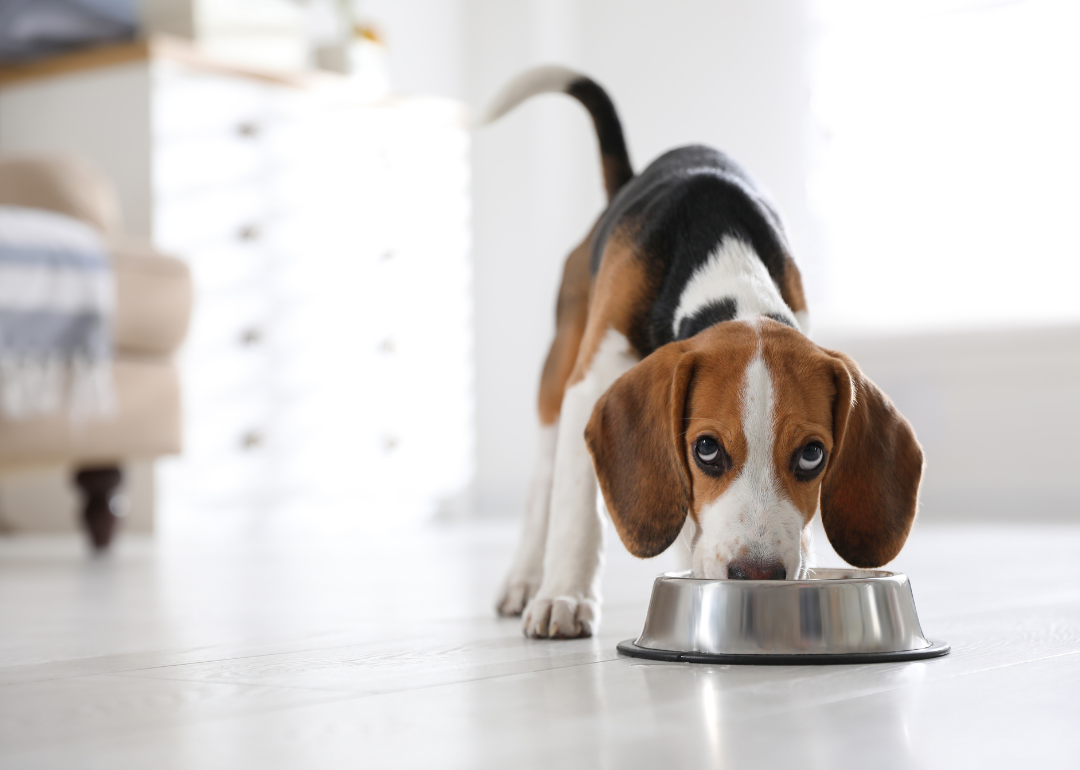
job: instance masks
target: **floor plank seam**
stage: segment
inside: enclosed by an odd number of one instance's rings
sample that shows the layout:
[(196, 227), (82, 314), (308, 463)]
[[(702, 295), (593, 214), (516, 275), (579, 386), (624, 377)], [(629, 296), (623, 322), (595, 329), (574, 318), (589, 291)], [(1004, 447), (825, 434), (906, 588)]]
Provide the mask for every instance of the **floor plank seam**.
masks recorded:
[(560, 672), (587, 666), (610, 662), (621, 657), (616, 652), (614, 657), (553, 667), (549, 666), (530, 671), (518, 671), (511, 673), (462, 679), (455, 681), (372, 692), (358, 692), (339, 690), (327, 690), (323, 688), (258, 684), (246, 680), (224, 681), (217, 679), (196, 678), (152, 677), (123, 674), (118, 676), (127, 676), (145, 681), (154, 681), (193, 682), (209, 684), (238, 685), (253, 687), (278, 687), (319, 692), (350, 692), (350, 697), (344, 700), (392, 695), (402, 693), (417, 692), (480, 682), (491, 681), (518, 676), (543, 674), (549, 672)]
[[(57, 681), (85, 676), (119, 674), (133, 673), (137, 672), (193, 665), (202, 665), (238, 661), (293, 654), (289, 652), (271, 652), (231, 657), (203, 659), (178, 663), (172, 663), (156, 666), (141, 666), (136, 668), (98, 671), (88, 674), (78, 674), (40, 679), (33, 679), (22, 682), (0, 682), (0, 686), (16, 685), (31, 682)], [(338, 649), (346, 649), (356, 645), (350, 644), (345, 644), (326, 647), (317, 647), (302, 652), (320, 652)], [(85, 660), (95, 660), (95, 658), (85, 658), (62, 661), (61, 666)], [(415, 637), (403, 637), (398, 640), (402, 643), (415, 643)], [(384, 645), (388, 643), (385, 639), (367, 644)], [(31, 666), (39, 666), (51, 664), (31, 664)], [(15, 667), (11, 670), (18, 670), (23, 667)], [(4, 669), (0, 668), (0, 677)]]

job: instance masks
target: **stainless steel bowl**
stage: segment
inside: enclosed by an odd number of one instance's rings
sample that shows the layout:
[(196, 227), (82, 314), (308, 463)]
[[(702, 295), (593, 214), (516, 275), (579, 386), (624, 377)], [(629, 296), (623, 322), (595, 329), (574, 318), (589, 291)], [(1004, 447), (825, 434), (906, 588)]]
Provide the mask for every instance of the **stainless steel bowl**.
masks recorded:
[(842, 569), (811, 569), (806, 579), (787, 581), (750, 581), (694, 579), (688, 572), (663, 574), (655, 580), (644, 629), (638, 639), (619, 643), (618, 651), (632, 656), (673, 661), (774, 664), (843, 663), (909, 660), (947, 655), (950, 646), (926, 639), (919, 623), (909, 582), (906, 575), (874, 570)]

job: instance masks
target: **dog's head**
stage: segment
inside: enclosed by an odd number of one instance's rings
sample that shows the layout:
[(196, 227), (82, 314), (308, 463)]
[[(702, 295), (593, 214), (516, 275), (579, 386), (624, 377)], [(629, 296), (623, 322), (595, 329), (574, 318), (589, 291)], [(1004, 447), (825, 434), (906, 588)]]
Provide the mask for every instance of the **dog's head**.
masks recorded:
[(888, 399), (846, 356), (819, 347), (792, 328), (768, 319), (721, 323), (685, 341), (668, 344), (641, 361), (613, 385), (597, 403), (585, 434), (608, 511), (625, 546), (638, 557), (658, 555), (676, 540), (688, 515), (694, 520), (693, 569), (695, 576), (710, 578), (777, 579), (799, 577), (805, 556), (804, 533), (819, 506), (825, 531), (838, 554), (856, 567), (877, 567), (891, 560), (904, 544), (914, 518), (923, 463), (921, 449), (910, 426)]

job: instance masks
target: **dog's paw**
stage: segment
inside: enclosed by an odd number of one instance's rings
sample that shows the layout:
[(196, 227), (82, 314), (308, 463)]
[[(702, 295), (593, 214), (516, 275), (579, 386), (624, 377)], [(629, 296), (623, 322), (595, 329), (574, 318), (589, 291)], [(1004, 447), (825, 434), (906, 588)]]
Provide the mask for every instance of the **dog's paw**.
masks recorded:
[(520, 616), (531, 598), (535, 595), (539, 587), (539, 580), (533, 581), (525, 579), (508, 579), (496, 601), (496, 610), (500, 616)]
[(524, 612), (523, 629), (525, 635), (534, 638), (571, 638), (590, 637), (598, 630), (600, 614), (599, 603), (595, 600), (582, 597), (565, 595), (552, 597), (538, 597), (529, 602)]

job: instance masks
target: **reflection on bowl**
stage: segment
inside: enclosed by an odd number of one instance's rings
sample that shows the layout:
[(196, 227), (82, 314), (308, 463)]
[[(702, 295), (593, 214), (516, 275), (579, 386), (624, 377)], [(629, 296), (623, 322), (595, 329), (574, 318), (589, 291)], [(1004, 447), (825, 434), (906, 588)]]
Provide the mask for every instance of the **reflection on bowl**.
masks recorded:
[(760, 663), (834, 663), (908, 660), (940, 656), (950, 651), (947, 644), (927, 640), (920, 626), (909, 581), (905, 575), (875, 570), (841, 569), (811, 569), (805, 579), (789, 581), (747, 581), (694, 579), (688, 572), (662, 574), (655, 581), (644, 628), (637, 640), (622, 642), (617, 649), (625, 654), (655, 659), (697, 662)]

